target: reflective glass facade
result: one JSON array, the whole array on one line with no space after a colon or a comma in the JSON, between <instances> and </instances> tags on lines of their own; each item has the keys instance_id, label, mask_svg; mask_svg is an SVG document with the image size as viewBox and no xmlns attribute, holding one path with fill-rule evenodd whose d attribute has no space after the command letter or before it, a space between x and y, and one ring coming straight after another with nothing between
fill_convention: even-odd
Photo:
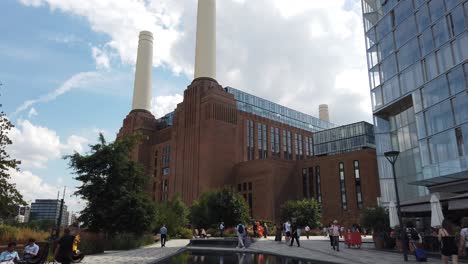
<instances>
[{"instance_id":1,"label":"reflective glass facade","mask_svg":"<svg viewBox=\"0 0 468 264\"><path fill-rule=\"evenodd\" d=\"M61 201L56 199L37 199L31 205L30 220L51 220L55 222L57 221L59 214ZM68 217L67 206L64 204L63 208L61 224L63 226L68 226Z\"/></svg>"},{"instance_id":2,"label":"reflective glass facade","mask_svg":"<svg viewBox=\"0 0 468 264\"><path fill-rule=\"evenodd\" d=\"M362 0L363 13L369 75L375 126L379 172L381 183L382 202L386 203L395 199L391 168L383 153L392 149L401 151L396 168L401 200L406 200L427 194L427 187L455 180L449 176L455 174L468 176L468 157L464 151L468 142L463 136L463 128L467 126L468 102L467 88L468 74L468 1L462 0Z\"/></svg>"},{"instance_id":3,"label":"reflective glass facade","mask_svg":"<svg viewBox=\"0 0 468 264\"><path fill-rule=\"evenodd\" d=\"M351 124L319 132L313 133L314 151L316 156L326 155L330 155L359 150L365 148L375 148L375 144L374 129L373 125L366 122L359 122L357 123Z\"/></svg>"},{"instance_id":4,"label":"reflective glass facade","mask_svg":"<svg viewBox=\"0 0 468 264\"><path fill-rule=\"evenodd\" d=\"M336 125L329 122L324 121L317 118L280 105L253 95L241 91L230 87L226 87L225 90L230 93L233 94L237 102L237 106L239 110L257 115L272 120L298 128L313 132L336 127Z\"/></svg>"}]
</instances>

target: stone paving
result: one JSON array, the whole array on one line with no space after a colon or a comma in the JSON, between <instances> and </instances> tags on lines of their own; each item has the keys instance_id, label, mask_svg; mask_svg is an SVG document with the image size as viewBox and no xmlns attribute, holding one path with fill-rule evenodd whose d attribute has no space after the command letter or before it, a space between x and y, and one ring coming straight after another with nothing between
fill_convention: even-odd
<instances>
[{"instance_id":1,"label":"stone paving","mask_svg":"<svg viewBox=\"0 0 468 264\"><path fill-rule=\"evenodd\" d=\"M166 248L161 248L160 242L149 246L134 250L113 252L96 255L88 256L87 255L81 263L88 264L118 264L122 263L128 264L132 263L145 264L155 263L156 261L164 258L170 255L175 254L184 247L188 245L189 240L171 240L166 243Z\"/></svg>"},{"instance_id":2,"label":"stone paving","mask_svg":"<svg viewBox=\"0 0 468 264\"><path fill-rule=\"evenodd\" d=\"M378 251L374 249L374 245L370 243L364 243L360 249L348 248L344 243L340 243L340 250L339 252L332 250L328 241L322 237L315 237L309 240L304 237L300 238L301 247L297 247L296 243L292 248L284 242L275 242L273 238L263 239L251 245L250 249L267 253L276 254L294 257L339 263L376 264L385 264L404 263L402 254L400 254L389 252ZM429 259L427 263L440 263L441 259ZM408 263L416 262L414 255L409 255L408 258L409 259Z\"/></svg>"},{"instance_id":3,"label":"stone paving","mask_svg":"<svg viewBox=\"0 0 468 264\"><path fill-rule=\"evenodd\" d=\"M236 251L242 251L250 253L260 252L293 257L297 257L314 260L341 263L373 264L380 263L385 264L404 263L402 255L396 253L376 251L371 243L365 243L361 249L350 249L340 242L340 252L333 251L330 246L326 238L320 237L311 237L310 241L303 237L300 239L301 247L294 246L290 247L283 242L275 242L273 236L266 239L262 239L252 244L250 248L246 249L241 249L229 248L219 249L211 248L211 250ZM147 263L147 264L155 262L180 251L188 245L189 240L169 240L166 248L161 248L159 243L139 249L127 251L122 251L90 256L87 256L82 263L88 264L101 263L105 264L110 263ZM428 263L440 263L441 259L429 259ZM416 262L413 255L409 255L409 263ZM194 249L209 250L210 248L203 247L203 248L188 247L188 249Z\"/></svg>"}]
</instances>

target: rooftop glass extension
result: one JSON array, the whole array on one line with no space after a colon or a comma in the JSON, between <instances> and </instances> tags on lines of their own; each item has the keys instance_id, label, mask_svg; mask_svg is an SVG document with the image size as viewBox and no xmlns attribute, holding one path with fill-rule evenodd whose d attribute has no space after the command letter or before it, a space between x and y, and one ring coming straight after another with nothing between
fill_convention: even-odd
<instances>
[{"instance_id":1,"label":"rooftop glass extension","mask_svg":"<svg viewBox=\"0 0 468 264\"><path fill-rule=\"evenodd\" d=\"M230 87L226 87L225 90L229 93L233 94L237 102L237 106L239 110L257 115L275 121L301 129L313 132L321 131L327 129L338 127L335 124L321 120L320 119L280 105L264 99Z\"/></svg>"}]
</instances>

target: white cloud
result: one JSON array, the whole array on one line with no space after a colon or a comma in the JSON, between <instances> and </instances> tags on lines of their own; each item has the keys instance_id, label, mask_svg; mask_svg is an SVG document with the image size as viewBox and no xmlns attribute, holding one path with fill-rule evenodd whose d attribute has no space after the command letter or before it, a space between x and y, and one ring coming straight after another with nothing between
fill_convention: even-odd
<instances>
[{"instance_id":1,"label":"white cloud","mask_svg":"<svg viewBox=\"0 0 468 264\"><path fill-rule=\"evenodd\" d=\"M174 111L178 103L181 103L183 99L183 96L179 94L174 94L176 95L163 96L159 96L152 99L151 106L151 112L156 116L154 117L159 118L170 112Z\"/></svg>"},{"instance_id":2,"label":"white cloud","mask_svg":"<svg viewBox=\"0 0 468 264\"><path fill-rule=\"evenodd\" d=\"M218 6L217 29L218 80L222 85L234 87L313 115L318 115L318 104L325 103L330 104L331 120L339 124L363 120L371 120L370 96L367 79L362 20L359 0L332 0L322 1L300 0L258 0L252 1L225 0L216 2ZM93 30L107 34L111 39L105 46L119 54L121 62L135 64L138 32L142 30L151 30L154 34L154 66L168 67L176 74L182 73L192 78L194 57L196 8L196 1L180 0L117 1L109 0L20 0L25 4L33 6L47 5L52 9L84 17L88 20Z\"/></svg>"},{"instance_id":3,"label":"white cloud","mask_svg":"<svg viewBox=\"0 0 468 264\"><path fill-rule=\"evenodd\" d=\"M28 118L31 118L38 115L38 113L34 107L32 107L29 112L28 114Z\"/></svg>"},{"instance_id":4,"label":"white cloud","mask_svg":"<svg viewBox=\"0 0 468 264\"><path fill-rule=\"evenodd\" d=\"M13 115L15 115L21 112L38 103L42 102L46 102L54 100L61 95L75 88L80 87L85 85L91 81L96 79L100 77L100 74L96 72L81 72L74 75L63 83L61 86L49 93L41 96L35 99L25 101L21 106L17 108Z\"/></svg>"},{"instance_id":5,"label":"white cloud","mask_svg":"<svg viewBox=\"0 0 468 264\"><path fill-rule=\"evenodd\" d=\"M8 150L12 157L21 160L22 164L22 167L33 168L45 168L48 161L59 159L64 155L73 153L73 151L82 152L85 144L89 141L82 137L74 135L70 136L65 143L61 142L60 138L55 131L45 127L37 126L26 120L19 120L17 126L13 128L9 131L9 136L13 143L12 145L8 146Z\"/></svg>"},{"instance_id":6,"label":"white cloud","mask_svg":"<svg viewBox=\"0 0 468 264\"><path fill-rule=\"evenodd\" d=\"M50 184L46 182L39 176L27 170L23 171L9 170L9 173L11 177L10 182L14 183L26 202L30 203L37 199L56 199L59 190L62 195L63 189L63 179L58 178L55 184ZM65 199L65 203L68 207L68 211L74 211L74 212L82 210L85 204L77 197L72 195L75 190L74 187L69 186L66 193Z\"/></svg>"},{"instance_id":7,"label":"white cloud","mask_svg":"<svg viewBox=\"0 0 468 264\"><path fill-rule=\"evenodd\" d=\"M92 47L92 55L95 61L97 70L98 69L109 69L110 67L110 61L109 57L105 51L96 47Z\"/></svg>"}]
</instances>

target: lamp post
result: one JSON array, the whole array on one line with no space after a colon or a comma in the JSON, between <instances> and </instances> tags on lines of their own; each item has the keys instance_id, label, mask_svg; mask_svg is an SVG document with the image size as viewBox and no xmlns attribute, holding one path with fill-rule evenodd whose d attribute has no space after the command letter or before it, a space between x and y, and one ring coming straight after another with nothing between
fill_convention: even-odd
<instances>
[{"instance_id":1,"label":"lamp post","mask_svg":"<svg viewBox=\"0 0 468 264\"><path fill-rule=\"evenodd\" d=\"M396 196L396 204L400 226L402 239L404 261L408 261L407 246L407 242L406 244L407 239L406 232L402 219L402 215L400 206L400 202L398 188L395 171L395 164L398 158L400 152L398 151L389 151L384 153L385 156L387 160L391 163L392 167L392 173L394 181L395 190Z\"/></svg>"}]
</instances>

